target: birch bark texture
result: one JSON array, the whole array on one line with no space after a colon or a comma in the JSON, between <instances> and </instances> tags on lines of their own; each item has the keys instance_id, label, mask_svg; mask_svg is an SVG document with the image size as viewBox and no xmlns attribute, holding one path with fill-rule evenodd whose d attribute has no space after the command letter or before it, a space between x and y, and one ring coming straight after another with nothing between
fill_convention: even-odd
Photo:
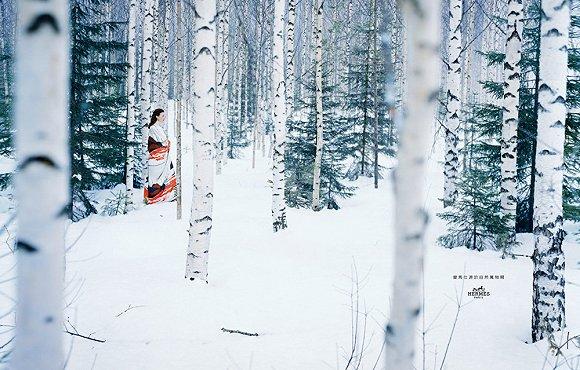
<instances>
[{"instance_id":1,"label":"birch bark texture","mask_svg":"<svg viewBox=\"0 0 580 370\"><path fill-rule=\"evenodd\" d=\"M315 4L315 11L316 11L314 32L315 52L315 92L316 114L316 143L315 160L313 170L313 183L312 208L315 212L321 210L320 197L320 181L322 159L322 155L324 143L323 128L324 130L323 113L323 92L322 59L322 42L323 12L324 0L317 0Z\"/></svg>"},{"instance_id":2,"label":"birch bark texture","mask_svg":"<svg viewBox=\"0 0 580 370\"><path fill-rule=\"evenodd\" d=\"M532 256L533 266L532 338L533 343L549 336L565 327L565 258L562 248L562 243L566 234L563 228L562 192L564 168L563 158L565 137L567 68L570 15L569 2L565 0L542 0L542 19L540 31L540 64L538 95L538 124L537 133L535 198L533 228L535 239L535 249Z\"/></svg>"},{"instance_id":3,"label":"birch bark texture","mask_svg":"<svg viewBox=\"0 0 580 370\"><path fill-rule=\"evenodd\" d=\"M517 134L519 106L520 76L521 71L520 67L523 25L522 19L523 15L523 7L522 0L508 0L508 17L505 61L503 66L504 78L503 119L501 139L501 205L502 213L509 231L505 246L507 250L512 247L516 240L517 172Z\"/></svg>"},{"instance_id":4,"label":"birch bark texture","mask_svg":"<svg viewBox=\"0 0 580 370\"><path fill-rule=\"evenodd\" d=\"M286 98L287 106L286 110L288 115L292 117L294 110L294 101L295 91L294 87L295 79L295 41L296 19L296 0L288 0L288 17L286 35L287 33L286 42Z\"/></svg>"},{"instance_id":5,"label":"birch bark texture","mask_svg":"<svg viewBox=\"0 0 580 370\"><path fill-rule=\"evenodd\" d=\"M126 212L133 208L133 193L135 170L135 147L133 144L135 141L137 104L136 99L136 38L137 14L138 8L136 0L131 0L129 6L128 44L127 60L129 65L127 72L127 95L128 99L127 114L127 141L129 144L127 147L126 170L126 180L125 178L127 199Z\"/></svg>"},{"instance_id":6,"label":"birch bark texture","mask_svg":"<svg viewBox=\"0 0 580 370\"><path fill-rule=\"evenodd\" d=\"M214 155L215 103L216 79L215 60L216 44L216 17L217 13L216 0L197 0L196 5L197 16L195 32L194 87L195 94L193 104L194 111L193 146L193 199L189 229L189 241L186 260L186 270L185 277L192 281L197 279L208 283L208 262L212 222L214 171Z\"/></svg>"},{"instance_id":7,"label":"birch bark texture","mask_svg":"<svg viewBox=\"0 0 580 370\"><path fill-rule=\"evenodd\" d=\"M23 1L19 3L16 51L16 104L15 108L16 130L15 139L18 168L15 175L16 194L18 203L17 267L18 275L17 288L16 331L11 368L17 370L44 369L52 370L62 369L64 364L62 332L65 232L65 225L70 198L69 183L70 174L68 110L69 70L69 35L68 2L64 0L40 1Z\"/></svg>"},{"instance_id":8,"label":"birch bark texture","mask_svg":"<svg viewBox=\"0 0 580 370\"><path fill-rule=\"evenodd\" d=\"M462 0L450 0L449 23L448 64L447 91L447 111L445 133L445 152L444 175L444 206L452 205L457 197L458 193L456 182L459 172L459 155L458 151L459 143L460 114L461 106L460 98L461 94L461 49L462 45L461 34Z\"/></svg>"},{"instance_id":9,"label":"birch bark texture","mask_svg":"<svg viewBox=\"0 0 580 370\"><path fill-rule=\"evenodd\" d=\"M228 91L228 74L229 54L228 33L229 35L228 5L225 0L217 0L218 14L217 47L217 53L216 76L217 76L216 105L216 174L221 175L224 158L223 154L225 143L226 131Z\"/></svg>"},{"instance_id":10,"label":"birch bark texture","mask_svg":"<svg viewBox=\"0 0 580 370\"><path fill-rule=\"evenodd\" d=\"M175 111L176 161L176 166L175 170L176 176L176 215L179 221L182 217L182 142L182 121L184 104L182 104L184 100L183 82L184 78L184 44L183 40L184 36L184 32L182 22L183 18L182 11L182 5L181 0L176 0L175 4L176 14L176 31L175 62L177 66L176 70L175 89L176 96Z\"/></svg>"},{"instance_id":11,"label":"birch bark texture","mask_svg":"<svg viewBox=\"0 0 580 370\"><path fill-rule=\"evenodd\" d=\"M147 186L148 170L148 152L147 147L149 132L148 126L150 117L152 113L152 88L153 36L154 6L154 0L146 0L145 7L145 12L143 24L143 40L142 63L140 95L141 121L141 138L142 142L141 149L141 161L142 177L141 182L143 186Z\"/></svg>"},{"instance_id":12,"label":"birch bark texture","mask_svg":"<svg viewBox=\"0 0 580 370\"><path fill-rule=\"evenodd\" d=\"M272 207L273 229L274 232L287 228L286 209L284 196L285 190L285 169L284 158L286 139L286 104L284 70L284 22L285 0L275 0L274 15L274 37L272 61L273 66L272 81L272 94L274 102L273 114L274 128L273 137L274 143L272 157L272 178L273 182L272 186Z\"/></svg>"},{"instance_id":13,"label":"birch bark texture","mask_svg":"<svg viewBox=\"0 0 580 370\"><path fill-rule=\"evenodd\" d=\"M394 266L395 272L390 320L386 328L386 369L409 370L414 369L415 343L417 329L416 325L422 311L421 290L423 270L425 232L428 222L428 214L424 207L426 196L425 182L427 158L431 128L435 117L439 75L438 56L438 39L439 1L431 0L405 0L402 5L407 24L409 48L408 69L408 106L402 119L398 157L398 164L395 174L395 222L396 238Z\"/></svg>"}]
</instances>

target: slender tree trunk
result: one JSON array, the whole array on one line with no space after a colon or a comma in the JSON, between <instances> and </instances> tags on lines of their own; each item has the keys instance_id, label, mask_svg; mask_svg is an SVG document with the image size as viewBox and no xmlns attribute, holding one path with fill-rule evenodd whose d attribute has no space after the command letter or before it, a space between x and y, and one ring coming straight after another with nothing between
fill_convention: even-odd
<instances>
[{"instance_id":1,"label":"slender tree trunk","mask_svg":"<svg viewBox=\"0 0 580 370\"><path fill-rule=\"evenodd\" d=\"M285 168L284 159L286 136L286 117L285 104L286 106L284 71L284 16L285 0L275 0L274 19L274 31L273 56L272 93L274 100L273 118L274 122L273 151L273 189L272 206L273 228L274 232L287 228L286 212L286 208L284 196L285 190Z\"/></svg>"},{"instance_id":2,"label":"slender tree trunk","mask_svg":"<svg viewBox=\"0 0 580 370\"><path fill-rule=\"evenodd\" d=\"M18 168L15 177L16 194L18 202L17 273L17 291L16 330L11 368L17 370L45 369L54 370L63 369L62 324L64 269L65 227L69 202L70 170L68 137L69 133L68 121L69 59L69 11L68 2L63 0L53 0L48 2L22 1L18 7L18 27L16 49L16 99L15 112L16 132L15 139Z\"/></svg>"},{"instance_id":3,"label":"slender tree trunk","mask_svg":"<svg viewBox=\"0 0 580 370\"><path fill-rule=\"evenodd\" d=\"M176 28L176 54L175 62L177 65L175 83L176 96L175 123L176 149L176 206L177 218L179 221L182 217L182 135L181 130L182 126L183 88L183 80L184 76L183 72L184 56L182 17L182 7L181 0L176 0L176 12L175 16L177 21Z\"/></svg>"},{"instance_id":4,"label":"slender tree trunk","mask_svg":"<svg viewBox=\"0 0 580 370\"><path fill-rule=\"evenodd\" d=\"M227 118L226 111L228 84L228 65L229 61L228 38L229 29L228 14L228 5L225 0L218 0L218 21L217 44L217 50L216 81L217 85L216 96L216 174L221 174L223 163L223 153Z\"/></svg>"},{"instance_id":5,"label":"slender tree trunk","mask_svg":"<svg viewBox=\"0 0 580 370\"><path fill-rule=\"evenodd\" d=\"M147 145L149 133L148 125L152 112L152 92L151 88L152 82L152 67L153 45L153 40L154 0L146 0L145 7L145 11L143 27L143 42L142 69L140 99L141 116L142 152L141 164L142 170L142 179L141 183L147 186L148 172L148 154Z\"/></svg>"},{"instance_id":6,"label":"slender tree trunk","mask_svg":"<svg viewBox=\"0 0 580 370\"><path fill-rule=\"evenodd\" d=\"M131 0L129 7L128 44L128 54L127 59L129 66L127 73L127 93L128 97L127 116L127 140L128 144L127 148L126 169L126 181L127 201L125 211L129 211L134 207L133 202L133 193L135 170L135 137L137 105L136 98L136 37L137 15L138 8L136 0Z\"/></svg>"},{"instance_id":7,"label":"slender tree trunk","mask_svg":"<svg viewBox=\"0 0 580 370\"><path fill-rule=\"evenodd\" d=\"M214 160L213 154L214 146L216 76L215 71L216 31L215 18L217 13L216 0L197 0L196 5L197 20L195 35L196 39L194 72L195 76L194 89L195 93L194 102L193 161L194 166L193 195L189 233L189 241L187 253L185 277L190 280L197 279L208 282L208 261L212 223L213 192L214 172L213 166Z\"/></svg>"},{"instance_id":8,"label":"slender tree trunk","mask_svg":"<svg viewBox=\"0 0 580 370\"><path fill-rule=\"evenodd\" d=\"M296 16L296 0L288 0L288 17L286 35L286 89L287 113L291 118L294 111L294 98L295 90L294 92L295 74L295 61L294 57L295 53L295 38Z\"/></svg>"},{"instance_id":9,"label":"slender tree trunk","mask_svg":"<svg viewBox=\"0 0 580 370\"><path fill-rule=\"evenodd\" d=\"M409 54L408 64L409 68L408 79L409 104L407 116L403 119L398 156L398 165L395 175L395 221L396 239L394 267L395 271L393 295L391 300L392 306L389 323L386 328L386 369L409 370L414 369L415 342L417 329L416 325L422 310L421 293L424 253L424 238L429 216L424 208L426 194L424 179L426 175L427 155L432 124L435 117L435 97L437 97L439 68L438 63L439 9L439 1L433 0L404 1L404 12L408 26Z\"/></svg>"},{"instance_id":10,"label":"slender tree trunk","mask_svg":"<svg viewBox=\"0 0 580 370\"><path fill-rule=\"evenodd\" d=\"M523 26L522 22L523 10L522 0L508 0L508 20L506 50L506 57L503 68L504 74L504 106L501 145L501 201L502 213L505 218L509 232L506 242L506 250L512 247L516 240L517 173L517 133L519 108L520 68L522 37Z\"/></svg>"},{"instance_id":11,"label":"slender tree trunk","mask_svg":"<svg viewBox=\"0 0 580 370\"><path fill-rule=\"evenodd\" d=\"M314 34L315 44L315 72L316 94L316 150L314 166L313 181L313 186L312 207L315 212L321 210L320 197L320 179L322 159L322 153L324 144L323 129L323 104L322 100L323 96L322 73L322 37L323 15L323 10L324 0L317 0L315 9L316 13Z\"/></svg>"},{"instance_id":12,"label":"slender tree trunk","mask_svg":"<svg viewBox=\"0 0 580 370\"><path fill-rule=\"evenodd\" d=\"M152 61L154 78L153 91L154 101L161 107L166 107L168 103L169 87L169 68L168 42L167 38L168 30L167 24L169 12L167 10L168 3L164 1L154 0L154 18L156 21L154 24L155 33L154 37L155 41L153 48L154 61Z\"/></svg>"},{"instance_id":13,"label":"slender tree trunk","mask_svg":"<svg viewBox=\"0 0 580 370\"><path fill-rule=\"evenodd\" d=\"M542 18L540 44L540 73L536 167L537 172L535 189L534 222L535 249L532 258L534 267L533 284L532 338L535 342L565 328L565 259L562 247L562 243L566 234L563 229L562 194L564 168L563 159L565 137L567 70L570 15L569 2L560 0L542 0Z\"/></svg>"},{"instance_id":14,"label":"slender tree trunk","mask_svg":"<svg viewBox=\"0 0 580 370\"><path fill-rule=\"evenodd\" d=\"M462 45L461 36L462 0L450 0L449 27L448 64L447 91L447 114L445 136L445 153L444 176L444 204L446 207L452 205L457 197L458 193L456 183L459 170L459 152L458 154L461 105L460 99L461 91L461 49Z\"/></svg>"}]
</instances>

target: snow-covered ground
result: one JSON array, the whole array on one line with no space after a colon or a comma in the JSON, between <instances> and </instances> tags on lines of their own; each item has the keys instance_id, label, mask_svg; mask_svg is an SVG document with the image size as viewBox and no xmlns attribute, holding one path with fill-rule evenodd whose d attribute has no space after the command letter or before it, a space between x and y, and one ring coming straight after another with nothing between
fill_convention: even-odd
<instances>
[{"instance_id":1,"label":"snow-covered ground","mask_svg":"<svg viewBox=\"0 0 580 370\"><path fill-rule=\"evenodd\" d=\"M67 264L67 329L106 342L102 343L68 336L69 369L140 370L157 369L344 369L351 354L354 327L358 329L353 370L358 365L360 350L364 347L360 369L382 369L382 331L389 314L389 296L393 275L393 198L389 174L375 191L369 178L357 181L357 195L343 202L339 211L288 210L289 229L275 235L271 231L270 208L269 163L259 155L255 170L247 152L246 159L230 160L216 180L214 215L208 284L193 284L184 278L189 213L186 205L183 220L176 221L175 203L143 207L127 215L111 217L94 216L69 226ZM531 290L531 262L529 258L502 260L498 253L443 249L434 242L445 225L434 215L439 211L440 167L434 155L431 162L428 207L433 215L427 246L424 328L419 331L419 369L552 369L556 359L547 355L546 343L530 344ZM578 226L570 225L566 242L567 264L567 323L570 337L580 334L580 248L577 243ZM191 201L189 150L185 150L185 205ZM480 300L468 296L468 292L481 285L491 294ZM532 247L530 235L523 235L520 253L530 255ZM455 280L453 276L460 275L484 275L484 279ZM251 336L221 332L222 328L260 334ZM0 260L2 272L11 266L8 257ZM580 354L572 344L566 353L570 357ZM577 368L576 358L561 368ZM485 275L504 275L504 279L485 279ZM10 288L3 285L2 292L12 296ZM3 299L2 312L12 303ZM462 306L456 320L458 301Z\"/></svg>"}]
</instances>

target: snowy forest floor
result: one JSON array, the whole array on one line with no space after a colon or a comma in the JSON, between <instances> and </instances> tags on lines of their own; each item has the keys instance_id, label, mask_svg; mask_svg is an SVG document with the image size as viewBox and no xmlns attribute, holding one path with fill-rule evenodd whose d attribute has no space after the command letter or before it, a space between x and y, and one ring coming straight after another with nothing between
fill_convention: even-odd
<instances>
[{"instance_id":1,"label":"snowy forest floor","mask_svg":"<svg viewBox=\"0 0 580 370\"><path fill-rule=\"evenodd\" d=\"M375 190L370 179L360 179L355 197L342 201L340 211L288 210L288 229L275 235L271 231L269 173L269 162L260 155L253 170L249 151L243 159L229 160L222 175L216 177L214 213L209 266L209 285L184 280L189 206L184 207L183 221L175 219L175 203L147 206L125 215L112 217L94 216L69 226L67 242L71 248L67 255L67 329L107 342L101 343L72 336L68 337L69 369L139 370L152 369L344 369L355 347L352 367L362 369L382 369L383 329L389 313L389 297L393 275L393 198L390 172ZM501 259L498 252L475 252L464 249L446 250L435 243L445 224L434 215L439 211L440 165L434 155L430 163L428 207L432 215L426 260L424 329L419 331L420 348L418 369L552 369L557 360L565 368L577 368L578 358L566 362L547 354L547 343L527 344L530 340L532 269L530 258ZM570 337L580 334L580 251L576 225L569 225L566 241L567 265L567 323ZM190 162L184 163L184 205L190 205ZM504 275L504 280L456 280L453 275ZM531 255L532 243L531 235L520 235L522 245L518 253ZM469 298L467 292L482 285L490 295L481 299ZM251 336L221 332L222 328L260 334ZM569 359L580 354L573 344L565 353ZM3 272L14 263L5 257L0 263ZM2 298L2 313L12 303ZM454 326L458 300L462 305ZM13 290L3 287L2 292L12 296Z\"/></svg>"}]
</instances>

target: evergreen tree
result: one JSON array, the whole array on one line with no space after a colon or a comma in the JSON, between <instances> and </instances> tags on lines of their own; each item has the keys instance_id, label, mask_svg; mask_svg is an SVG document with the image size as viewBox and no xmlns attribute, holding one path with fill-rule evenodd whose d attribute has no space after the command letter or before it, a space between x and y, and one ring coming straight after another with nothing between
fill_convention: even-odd
<instances>
[{"instance_id":1,"label":"evergreen tree","mask_svg":"<svg viewBox=\"0 0 580 370\"><path fill-rule=\"evenodd\" d=\"M440 215L449 224L449 231L439 239L440 244L448 248L464 246L472 250L499 249L503 246L509 231L506 225L506 220L501 213L500 190L500 150L499 137L501 133L502 115L502 107L492 104L477 104L472 107L468 121L469 127L466 138L465 153L468 157L467 166L463 171L457 184L459 196L454 204ZM487 91L492 93L499 99L503 94L500 84L486 83L485 87Z\"/></svg>"},{"instance_id":2,"label":"evergreen tree","mask_svg":"<svg viewBox=\"0 0 580 370\"><path fill-rule=\"evenodd\" d=\"M71 4L71 52L70 135L72 176L73 219L78 219L96 211L84 191L110 187L124 181L125 154L128 143L126 139L126 126L120 117L124 117L127 104L124 92L127 66L125 54L127 47L127 42L119 37L119 30L126 26L126 22L116 22L106 19L101 9L110 2L106 0L92 0L88 1L76 1Z\"/></svg>"},{"instance_id":3,"label":"evergreen tree","mask_svg":"<svg viewBox=\"0 0 580 370\"><path fill-rule=\"evenodd\" d=\"M0 97L0 156L10 156L13 150L11 141L12 129L12 97L10 89L9 90L7 96L3 90ZM0 50L0 64L4 64L6 69L7 67L9 72L12 59L10 55L6 55L2 54L3 50ZM5 188L9 184L10 174L0 174L0 190ZM8 73L8 80L7 85L11 87L11 73Z\"/></svg>"},{"instance_id":4,"label":"evergreen tree","mask_svg":"<svg viewBox=\"0 0 580 370\"><path fill-rule=\"evenodd\" d=\"M310 208L312 203L313 179L313 169L316 152L316 108L314 74L310 73L308 83L301 87L305 93L306 98L298 101L295 107L296 113L293 120L289 120L287 124L287 136L285 160L286 182L285 198L288 205L292 207ZM353 196L354 187L345 184L345 168L344 163L348 156L349 139L348 132L348 121L338 113L339 104L334 93L336 88L327 84L323 86L323 99L324 143L322 152L320 198L321 207L332 209L339 209L338 199ZM324 69L323 80L328 81L328 71Z\"/></svg>"},{"instance_id":5,"label":"evergreen tree","mask_svg":"<svg viewBox=\"0 0 580 370\"><path fill-rule=\"evenodd\" d=\"M383 53L375 55L372 45L373 29L367 26L355 28L354 40L359 40L353 45L361 45L353 48L347 73L344 77L347 88L344 107L349 128L348 146L343 149L349 151L352 162L347 173L349 179L354 180L360 176L373 177L374 154L374 137L373 124L374 114L373 110L375 97L377 99L379 136L379 152L390 155L394 154L392 146L394 142L392 124L387 114L389 107L385 91L388 76ZM377 71L375 76L378 86L376 95L374 86L373 67L376 58Z\"/></svg>"},{"instance_id":6,"label":"evergreen tree","mask_svg":"<svg viewBox=\"0 0 580 370\"><path fill-rule=\"evenodd\" d=\"M243 89L234 90L234 86L230 86L230 91L228 95L233 101L228 102L227 121L227 136L225 141L227 156L230 159L240 158L242 149L247 147L250 143L249 136L251 129L250 125L245 124L244 111L242 105L247 105L244 101ZM239 100L242 104L235 104Z\"/></svg>"}]
</instances>

